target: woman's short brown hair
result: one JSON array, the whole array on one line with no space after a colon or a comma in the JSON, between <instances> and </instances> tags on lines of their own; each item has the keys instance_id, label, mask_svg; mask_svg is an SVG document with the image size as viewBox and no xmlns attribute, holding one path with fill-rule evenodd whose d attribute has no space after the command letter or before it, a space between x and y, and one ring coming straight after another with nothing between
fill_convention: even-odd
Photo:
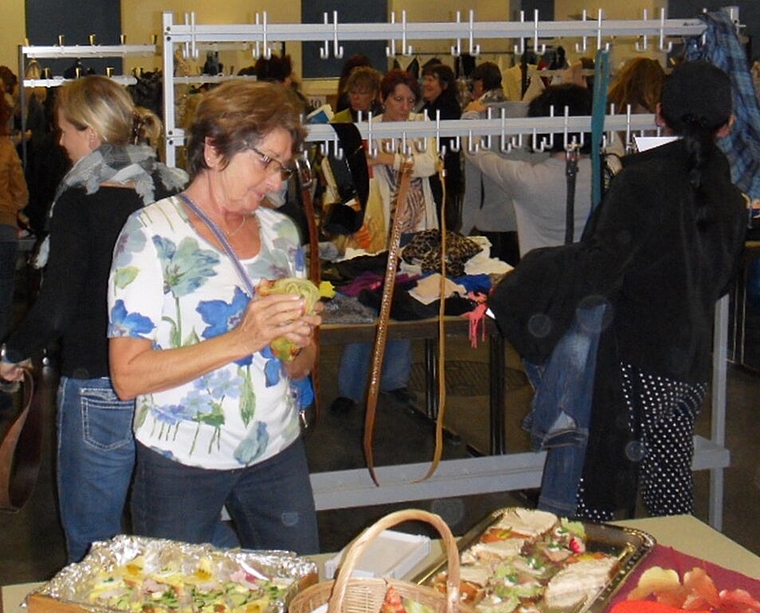
<instances>
[{"instance_id":1,"label":"woman's short brown hair","mask_svg":"<svg viewBox=\"0 0 760 613\"><path fill-rule=\"evenodd\" d=\"M130 144L133 126L134 102L124 87L108 77L96 75L89 75L78 79L66 82L58 91L56 97L56 110L62 114L66 120L79 130L83 130L88 127L92 128L102 142L120 146Z\"/></svg>"},{"instance_id":2,"label":"woman's short brown hair","mask_svg":"<svg viewBox=\"0 0 760 613\"><path fill-rule=\"evenodd\" d=\"M300 116L300 108L293 92L280 83L261 83L248 80L230 80L204 94L196 109L189 137L187 157L187 170L192 178L208 167L205 162L204 149L207 138L221 157L224 168L234 155L260 143L269 133L278 128L288 131L293 141L293 154L301 148L305 135Z\"/></svg>"},{"instance_id":3,"label":"woman's short brown hair","mask_svg":"<svg viewBox=\"0 0 760 613\"><path fill-rule=\"evenodd\" d=\"M345 91L349 92L354 91L365 91L377 94L380 90L380 84L382 76L379 71L369 66L361 66L356 68L351 72L346 81Z\"/></svg>"},{"instance_id":4,"label":"woman's short brown hair","mask_svg":"<svg viewBox=\"0 0 760 613\"><path fill-rule=\"evenodd\" d=\"M409 72L399 69L394 69L387 72L381 82L380 87L381 99L384 101L393 93L398 85L404 85L408 86L415 96L418 101L421 96L420 88L418 80Z\"/></svg>"}]
</instances>

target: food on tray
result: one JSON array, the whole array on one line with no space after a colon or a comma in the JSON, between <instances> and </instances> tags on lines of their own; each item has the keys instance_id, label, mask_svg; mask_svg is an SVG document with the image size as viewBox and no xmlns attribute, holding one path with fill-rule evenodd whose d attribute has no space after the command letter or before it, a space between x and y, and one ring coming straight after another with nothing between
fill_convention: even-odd
<instances>
[{"instance_id":1,"label":"food on tray","mask_svg":"<svg viewBox=\"0 0 760 613\"><path fill-rule=\"evenodd\" d=\"M269 579L261 578L247 571L238 563L220 556L206 554L190 567L178 558L153 568L140 556L115 568L102 571L94 577L88 597L90 603L113 609L148 613L169 612L234 613L263 613L273 601L282 596L292 584L292 580Z\"/></svg>"},{"instance_id":2,"label":"food on tray","mask_svg":"<svg viewBox=\"0 0 760 613\"><path fill-rule=\"evenodd\" d=\"M637 586L627 595L628 601L639 601L652 597L659 603L672 607L677 610L725 611L740 611L744 613L760 613L760 602L745 590L739 589L718 589L713 580L703 568L696 567L684 573L682 579L676 570L653 566L645 571L640 577Z\"/></svg>"},{"instance_id":3,"label":"food on tray","mask_svg":"<svg viewBox=\"0 0 760 613\"><path fill-rule=\"evenodd\" d=\"M96 543L82 562L67 566L49 582L29 597L29 612L36 613L52 610L51 600L78 606L85 611L121 611L139 613L284 613L290 599L301 588L317 580L316 565L289 552L220 550L208 545L194 545L161 539L149 539L140 537L118 536L110 541Z\"/></svg>"},{"instance_id":4,"label":"food on tray","mask_svg":"<svg viewBox=\"0 0 760 613\"><path fill-rule=\"evenodd\" d=\"M389 585L386 592L383 603L380 609L380 613L407 613L401 597L396 589L391 585Z\"/></svg>"},{"instance_id":5,"label":"food on tray","mask_svg":"<svg viewBox=\"0 0 760 613\"><path fill-rule=\"evenodd\" d=\"M319 289L308 279L289 277L273 281L265 280L261 281L257 287L257 292L263 296L280 293L296 295L304 298L304 314L313 314L316 305L320 298ZM271 345L272 350L276 357L283 361L290 361L298 354L299 348L292 342L283 336L274 340Z\"/></svg>"},{"instance_id":6,"label":"food on tray","mask_svg":"<svg viewBox=\"0 0 760 613\"><path fill-rule=\"evenodd\" d=\"M543 511L515 508L507 509L479 536L478 540L462 551L460 592L464 601L483 613L570 611L596 596L608 583L618 567L619 559L615 554L589 550L584 525ZM446 573L440 573L433 580L433 586L445 591Z\"/></svg>"}]
</instances>

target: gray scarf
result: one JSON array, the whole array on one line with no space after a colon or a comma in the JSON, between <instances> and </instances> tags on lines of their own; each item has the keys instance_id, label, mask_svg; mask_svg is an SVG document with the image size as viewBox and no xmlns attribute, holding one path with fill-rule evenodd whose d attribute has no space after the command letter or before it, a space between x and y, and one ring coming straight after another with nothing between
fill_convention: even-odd
<instances>
[{"instance_id":1,"label":"gray scarf","mask_svg":"<svg viewBox=\"0 0 760 613\"><path fill-rule=\"evenodd\" d=\"M167 167L157 161L155 150L148 145L137 145L117 146L110 144L104 144L85 157L77 161L64 177L58 187L48 216L52 217L55 205L62 193L71 188L83 187L88 195L96 193L102 183L132 184L145 205L155 202L154 183L154 176L158 176L167 191L179 191L187 184L188 175L181 169ZM37 253L30 263L36 268L43 268L47 262L49 251L49 237L46 235Z\"/></svg>"}]
</instances>

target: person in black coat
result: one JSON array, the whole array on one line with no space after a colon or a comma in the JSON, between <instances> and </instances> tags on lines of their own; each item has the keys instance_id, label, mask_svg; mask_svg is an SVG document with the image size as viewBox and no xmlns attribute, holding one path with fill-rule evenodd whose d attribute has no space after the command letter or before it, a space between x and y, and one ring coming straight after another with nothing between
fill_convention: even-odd
<instances>
[{"instance_id":1,"label":"person in black coat","mask_svg":"<svg viewBox=\"0 0 760 613\"><path fill-rule=\"evenodd\" d=\"M419 112L425 112L433 122L438 117L442 120L457 120L461 118L462 111L457 94L456 78L452 69L444 64L431 64L422 68L422 95L424 103ZM445 197L446 227L452 230L459 230L461 218L461 204L463 189L463 177L461 153L458 149L454 151L454 138L441 138L441 147L447 148L443 159L445 171ZM439 177L434 175L431 179L431 188L440 214L441 205L443 198L443 186Z\"/></svg>"},{"instance_id":2,"label":"person in black coat","mask_svg":"<svg viewBox=\"0 0 760 613\"><path fill-rule=\"evenodd\" d=\"M512 287L512 302L518 293L524 301L520 314L504 308L505 292L490 304L504 330L517 320L508 336L514 345L530 348L540 332L555 336L587 305L606 305L595 362L585 371L592 387L590 414L580 477L573 483L577 517L606 521L635 509L639 490L650 516L693 513L692 459L695 420L706 396L710 376L713 323L716 301L727 292L738 268L746 234L745 198L732 182L728 160L715 142L728 134L733 122L731 81L726 73L705 61L680 64L665 81L661 101L657 107L657 122L671 141L623 158L623 167L590 220L579 244L526 255L514 272L521 276L542 257L559 272L553 280L563 288L559 293L537 273L521 286ZM541 312L534 305L547 304L546 295L551 293L553 305ZM557 479L545 471L541 490ZM561 342L547 356L550 365ZM534 353L530 362L541 363L543 357Z\"/></svg>"},{"instance_id":3,"label":"person in black coat","mask_svg":"<svg viewBox=\"0 0 760 613\"><path fill-rule=\"evenodd\" d=\"M745 198L732 183L729 163L715 141L729 133L733 121L731 81L719 68L703 61L682 64L666 79L657 113L658 123L674 141L624 159L624 170L613 180L611 188L582 240L595 258L601 287L606 288L614 311L611 325L603 335L598 358L589 443L581 488L579 512L586 517L609 518L616 510L633 508L638 484L651 516L693 513L692 465L694 424L706 394L711 368L711 348L715 302L727 292L737 270L746 232Z\"/></svg>"}]
</instances>

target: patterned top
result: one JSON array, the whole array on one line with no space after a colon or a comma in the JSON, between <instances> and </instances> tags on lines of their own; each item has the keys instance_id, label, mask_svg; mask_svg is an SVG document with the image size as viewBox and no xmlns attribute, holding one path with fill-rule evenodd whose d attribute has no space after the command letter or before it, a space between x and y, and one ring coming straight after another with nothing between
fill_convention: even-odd
<instances>
[{"instance_id":1,"label":"patterned top","mask_svg":"<svg viewBox=\"0 0 760 613\"><path fill-rule=\"evenodd\" d=\"M109 336L148 339L157 350L191 345L227 332L236 326L250 299L228 256L196 233L179 198L170 197L138 211L129 218L116 245L109 284ZM261 462L273 456L293 442L299 435L298 408L291 400L290 383L281 364L268 348L209 373L191 382L169 390L137 397L134 428L137 441L182 464L212 469L233 469ZM304 275L304 262L296 226L284 215L264 208L257 210L262 245L258 256L241 261L256 286L260 280Z\"/></svg>"}]
</instances>

